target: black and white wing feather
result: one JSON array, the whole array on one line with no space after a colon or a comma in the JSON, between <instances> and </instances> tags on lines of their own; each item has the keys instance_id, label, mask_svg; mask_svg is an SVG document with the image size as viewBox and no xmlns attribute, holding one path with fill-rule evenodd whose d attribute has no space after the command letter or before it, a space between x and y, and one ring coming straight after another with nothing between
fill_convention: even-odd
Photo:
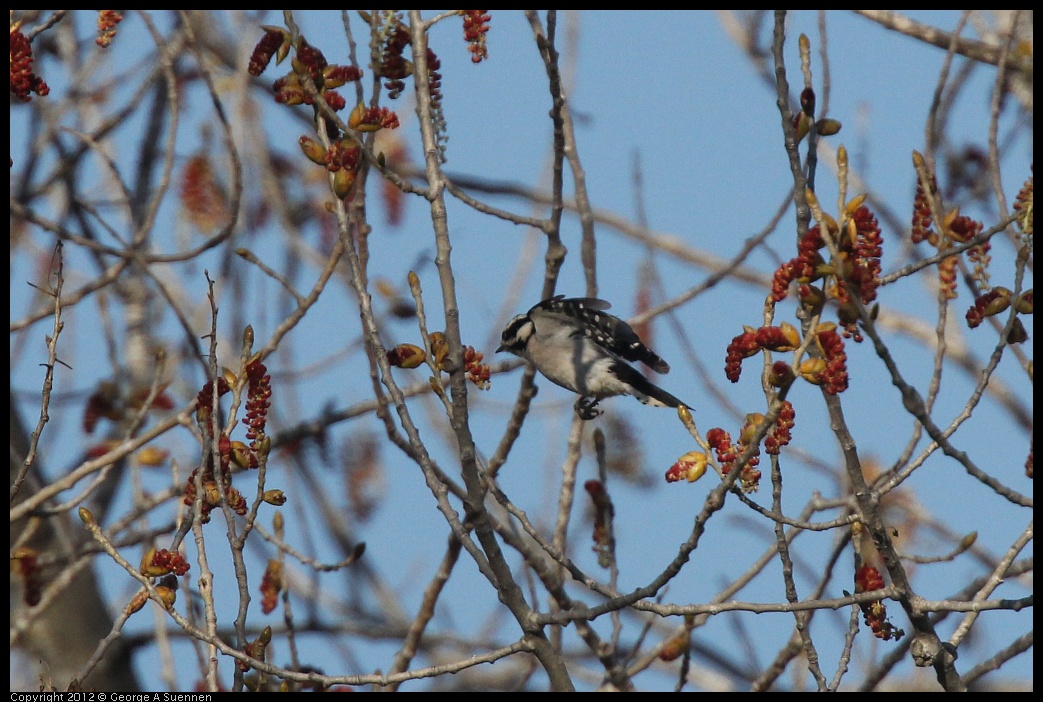
<instances>
[{"instance_id":1,"label":"black and white wing feather","mask_svg":"<svg viewBox=\"0 0 1043 702\"><path fill-rule=\"evenodd\" d=\"M572 334L582 334L612 354L628 361L639 361L658 373L665 374L670 370L669 364L645 345L632 328L624 321L604 311L612 306L609 302L596 298L566 298L562 294L539 303L529 310L528 316L539 326L539 317L544 314L568 320L577 327Z\"/></svg>"},{"instance_id":2,"label":"black and white wing feather","mask_svg":"<svg viewBox=\"0 0 1043 702\"><path fill-rule=\"evenodd\" d=\"M502 332L498 352L507 351L527 360L548 380L580 395L575 408L581 419L591 419L600 413L595 407L602 398L631 394L644 404L669 407L688 406L671 394L652 383L629 363L639 361L661 375L670 371L669 365L643 343L635 331L624 321L607 312L611 304L598 298L569 298L559 295L536 304L528 312L511 318Z\"/></svg>"}]
</instances>

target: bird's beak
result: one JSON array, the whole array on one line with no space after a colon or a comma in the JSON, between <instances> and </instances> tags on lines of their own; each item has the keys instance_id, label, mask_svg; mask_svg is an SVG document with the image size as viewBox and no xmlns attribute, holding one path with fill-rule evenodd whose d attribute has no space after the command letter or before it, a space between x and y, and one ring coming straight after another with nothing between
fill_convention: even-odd
<instances>
[{"instance_id":1,"label":"bird's beak","mask_svg":"<svg viewBox=\"0 0 1043 702\"><path fill-rule=\"evenodd\" d=\"M502 344L496 348L495 353L499 353L504 351L506 350Z\"/></svg>"}]
</instances>

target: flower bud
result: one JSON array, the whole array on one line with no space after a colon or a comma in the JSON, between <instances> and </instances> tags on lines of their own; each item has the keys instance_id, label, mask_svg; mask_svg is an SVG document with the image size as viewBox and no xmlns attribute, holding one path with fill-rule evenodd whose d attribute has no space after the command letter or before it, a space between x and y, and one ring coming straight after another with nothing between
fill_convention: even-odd
<instances>
[{"instance_id":1,"label":"flower bud","mask_svg":"<svg viewBox=\"0 0 1043 702\"><path fill-rule=\"evenodd\" d=\"M854 302L849 300L838 306L837 313L838 320L846 326L854 324L859 321L859 314L857 306Z\"/></svg>"},{"instance_id":2,"label":"flower bud","mask_svg":"<svg viewBox=\"0 0 1043 702\"><path fill-rule=\"evenodd\" d=\"M408 369L417 368L425 361L426 355L423 349L413 344L404 343L396 346L387 352L387 358L390 365Z\"/></svg>"},{"instance_id":3,"label":"flower bud","mask_svg":"<svg viewBox=\"0 0 1043 702\"><path fill-rule=\"evenodd\" d=\"M795 379L795 375L790 365L783 361L776 361L772 366L769 372L768 379L769 384L777 388L787 387Z\"/></svg>"},{"instance_id":4,"label":"flower bud","mask_svg":"<svg viewBox=\"0 0 1043 702\"><path fill-rule=\"evenodd\" d=\"M677 659L688 649L689 643L689 632L685 631L684 633L674 637L665 642L658 655L659 659L665 662L669 662Z\"/></svg>"},{"instance_id":5,"label":"flower bud","mask_svg":"<svg viewBox=\"0 0 1043 702\"><path fill-rule=\"evenodd\" d=\"M333 187L335 195L340 199L344 199L348 196L355 181L356 176L354 171L347 168L341 168L334 173L334 182Z\"/></svg>"},{"instance_id":6,"label":"flower bud","mask_svg":"<svg viewBox=\"0 0 1043 702\"><path fill-rule=\"evenodd\" d=\"M692 482L697 481L705 473L708 463L708 456L704 453L695 451L691 451L680 457L677 462L666 471L665 478L667 482L676 482L682 479Z\"/></svg>"},{"instance_id":7,"label":"flower bud","mask_svg":"<svg viewBox=\"0 0 1043 702\"><path fill-rule=\"evenodd\" d=\"M1028 340L1028 334L1020 318L1016 317L1013 321L1013 325L1006 338L1008 344L1022 343Z\"/></svg>"},{"instance_id":8,"label":"flower bud","mask_svg":"<svg viewBox=\"0 0 1043 702\"><path fill-rule=\"evenodd\" d=\"M798 144L809 132L810 122L810 118L802 111L794 114L793 121Z\"/></svg>"},{"instance_id":9,"label":"flower bud","mask_svg":"<svg viewBox=\"0 0 1043 702\"><path fill-rule=\"evenodd\" d=\"M982 311L983 316L987 317L996 315L1005 311L1010 305L1012 294L1010 290L1002 286L998 286L993 289L989 295L987 303Z\"/></svg>"},{"instance_id":10,"label":"flower bud","mask_svg":"<svg viewBox=\"0 0 1043 702\"><path fill-rule=\"evenodd\" d=\"M272 490L267 490L263 493L262 498L264 502L277 506L282 506L288 500L282 490L276 489L270 489Z\"/></svg>"},{"instance_id":11,"label":"flower bud","mask_svg":"<svg viewBox=\"0 0 1043 702\"><path fill-rule=\"evenodd\" d=\"M359 102L352 110L347 119L348 126L354 129L359 129L363 119L367 111L366 105L362 102Z\"/></svg>"},{"instance_id":12,"label":"flower bud","mask_svg":"<svg viewBox=\"0 0 1043 702\"><path fill-rule=\"evenodd\" d=\"M815 385L822 385L824 381L823 375L826 369L827 365L825 360L821 358L808 358L801 362L799 369L800 374L803 379Z\"/></svg>"},{"instance_id":13,"label":"flower bud","mask_svg":"<svg viewBox=\"0 0 1043 702\"><path fill-rule=\"evenodd\" d=\"M784 321L779 326L783 336L786 340L790 348L778 349L776 350L794 350L800 346L800 334L796 327L790 323Z\"/></svg>"},{"instance_id":14,"label":"flower bud","mask_svg":"<svg viewBox=\"0 0 1043 702\"><path fill-rule=\"evenodd\" d=\"M758 426L765 421L763 413L747 413L745 423L740 431L738 441L740 444L749 445L752 441L757 431Z\"/></svg>"},{"instance_id":15,"label":"flower bud","mask_svg":"<svg viewBox=\"0 0 1043 702\"><path fill-rule=\"evenodd\" d=\"M433 332L429 335L431 351L434 357L435 366L441 370L446 370L445 363L448 353L448 345L443 332Z\"/></svg>"},{"instance_id":16,"label":"flower bud","mask_svg":"<svg viewBox=\"0 0 1043 702\"><path fill-rule=\"evenodd\" d=\"M263 462L267 460L271 450L271 437L265 434L257 444L255 453L259 462Z\"/></svg>"},{"instance_id":17,"label":"flower bud","mask_svg":"<svg viewBox=\"0 0 1043 702\"><path fill-rule=\"evenodd\" d=\"M157 467L163 464L168 456L170 452L153 446L148 446L143 448L136 454L136 458L138 465L146 467Z\"/></svg>"},{"instance_id":18,"label":"flower bud","mask_svg":"<svg viewBox=\"0 0 1043 702\"><path fill-rule=\"evenodd\" d=\"M307 158L318 165L326 165L326 160L327 150L322 145L306 136L301 136L298 141L302 151Z\"/></svg>"},{"instance_id":19,"label":"flower bud","mask_svg":"<svg viewBox=\"0 0 1043 702\"><path fill-rule=\"evenodd\" d=\"M165 584L157 584L155 587L157 594L163 605L168 610L172 608L176 601L177 594L176 581L173 587Z\"/></svg>"},{"instance_id":20,"label":"flower bud","mask_svg":"<svg viewBox=\"0 0 1043 702\"><path fill-rule=\"evenodd\" d=\"M798 289L799 298L803 307L813 316L820 313L824 306L826 299L825 294L821 288L817 286L808 284L801 284Z\"/></svg>"},{"instance_id":21,"label":"flower bud","mask_svg":"<svg viewBox=\"0 0 1043 702\"><path fill-rule=\"evenodd\" d=\"M154 567L152 563L157 551L156 547L150 547L143 555L139 567L139 571L144 575L151 577L166 574L170 570L165 570L154 572L150 572Z\"/></svg>"},{"instance_id":22,"label":"flower bud","mask_svg":"<svg viewBox=\"0 0 1043 702\"><path fill-rule=\"evenodd\" d=\"M148 600L148 594L146 590L141 590L135 595L125 609L128 614L133 614L141 610Z\"/></svg>"},{"instance_id":23,"label":"flower bud","mask_svg":"<svg viewBox=\"0 0 1043 702\"><path fill-rule=\"evenodd\" d=\"M261 25L261 29L267 33L271 32L280 34L283 38L275 54L276 64L281 64L288 54L291 42L291 35L285 28L267 25Z\"/></svg>"},{"instance_id":24,"label":"flower bud","mask_svg":"<svg viewBox=\"0 0 1043 702\"><path fill-rule=\"evenodd\" d=\"M867 194L862 194L857 196L848 202L845 207L845 214L849 216L853 214L860 207L861 207L867 198Z\"/></svg>"},{"instance_id":25,"label":"flower bud","mask_svg":"<svg viewBox=\"0 0 1043 702\"><path fill-rule=\"evenodd\" d=\"M1033 289L1028 290L1023 292L1015 299L1014 304L1016 311L1022 314L1033 314Z\"/></svg>"},{"instance_id":26,"label":"flower bud","mask_svg":"<svg viewBox=\"0 0 1043 702\"><path fill-rule=\"evenodd\" d=\"M819 135L824 136L829 136L837 134L841 129L841 122L833 119L826 118L816 121L816 130Z\"/></svg>"},{"instance_id":27,"label":"flower bud","mask_svg":"<svg viewBox=\"0 0 1043 702\"><path fill-rule=\"evenodd\" d=\"M230 451L229 456L232 463L242 469L246 469L250 468L253 461L249 447L244 443L240 441L232 441L230 445Z\"/></svg>"}]
</instances>

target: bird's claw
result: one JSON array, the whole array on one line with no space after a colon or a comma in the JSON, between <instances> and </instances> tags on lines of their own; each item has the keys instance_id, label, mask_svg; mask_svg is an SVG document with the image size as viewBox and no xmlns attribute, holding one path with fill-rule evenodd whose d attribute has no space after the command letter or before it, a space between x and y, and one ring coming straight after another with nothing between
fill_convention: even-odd
<instances>
[{"instance_id":1,"label":"bird's claw","mask_svg":"<svg viewBox=\"0 0 1043 702\"><path fill-rule=\"evenodd\" d=\"M583 420L591 420L603 414L603 410L597 409L598 398L590 396L582 396L576 402L574 407L578 416Z\"/></svg>"}]
</instances>

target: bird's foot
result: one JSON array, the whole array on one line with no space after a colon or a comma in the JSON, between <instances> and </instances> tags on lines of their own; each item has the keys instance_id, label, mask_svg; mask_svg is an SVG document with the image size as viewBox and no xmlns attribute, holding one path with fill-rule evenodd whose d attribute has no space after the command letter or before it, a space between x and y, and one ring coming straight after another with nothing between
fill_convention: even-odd
<instances>
[{"instance_id":1,"label":"bird's foot","mask_svg":"<svg viewBox=\"0 0 1043 702\"><path fill-rule=\"evenodd\" d=\"M574 406L577 414L582 420L591 420L603 414L603 410L597 409L599 399L592 396L582 396L576 402Z\"/></svg>"}]
</instances>

